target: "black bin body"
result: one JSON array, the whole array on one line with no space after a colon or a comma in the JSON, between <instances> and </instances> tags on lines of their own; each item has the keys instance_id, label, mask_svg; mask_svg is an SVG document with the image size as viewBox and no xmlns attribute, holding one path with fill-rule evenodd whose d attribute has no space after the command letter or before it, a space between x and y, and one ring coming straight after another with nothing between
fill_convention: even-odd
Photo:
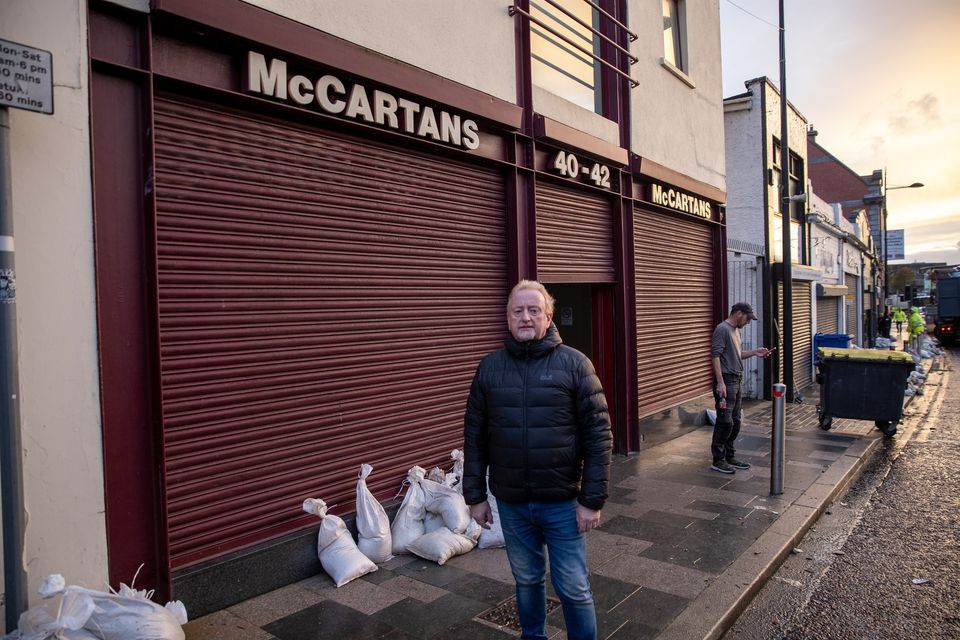
<instances>
[{"instance_id":1,"label":"black bin body","mask_svg":"<svg viewBox=\"0 0 960 640\"><path fill-rule=\"evenodd\" d=\"M818 366L822 377L820 402L822 415L831 417L898 422L901 417L907 379L915 367L914 362L892 361L877 361L835 358L822 358Z\"/></svg>"}]
</instances>

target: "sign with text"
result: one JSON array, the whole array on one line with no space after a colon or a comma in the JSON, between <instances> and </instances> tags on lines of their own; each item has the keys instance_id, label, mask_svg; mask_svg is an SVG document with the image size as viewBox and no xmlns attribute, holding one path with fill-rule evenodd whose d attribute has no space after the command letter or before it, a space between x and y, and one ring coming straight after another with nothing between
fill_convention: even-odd
<instances>
[{"instance_id":1,"label":"sign with text","mask_svg":"<svg viewBox=\"0 0 960 640\"><path fill-rule=\"evenodd\" d=\"M52 54L47 51L0 39L0 106L5 106L49 114L53 114L53 81Z\"/></svg>"},{"instance_id":2,"label":"sign with text","mask_svg":"<svg viewBox=\"0 0 960 640\"><path fill-rule=\"evenodd\" d=\"M905 242L903 229L886 230L886 252L888 260L900 260L905 259Z\"/></svg>"}]
</instances>

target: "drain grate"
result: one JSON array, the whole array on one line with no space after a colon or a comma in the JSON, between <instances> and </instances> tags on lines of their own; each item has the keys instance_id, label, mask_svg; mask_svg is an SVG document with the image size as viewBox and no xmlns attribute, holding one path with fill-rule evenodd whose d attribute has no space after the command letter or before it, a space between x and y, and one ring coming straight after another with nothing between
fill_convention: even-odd
<instances>
[{"instance_id":1,"label":"drain grate","mask_svg":"<svg viewBox=\"0 0 960 640\"><path fill-rule=\"evenodd\" d=\"M499 629L512 631L519 635L521 630L517 612L515 595L473 618L477 621ZM561 606L560 601L555 598L547 597L546 612L549 614Z\"/></svg>"}]
</instances>

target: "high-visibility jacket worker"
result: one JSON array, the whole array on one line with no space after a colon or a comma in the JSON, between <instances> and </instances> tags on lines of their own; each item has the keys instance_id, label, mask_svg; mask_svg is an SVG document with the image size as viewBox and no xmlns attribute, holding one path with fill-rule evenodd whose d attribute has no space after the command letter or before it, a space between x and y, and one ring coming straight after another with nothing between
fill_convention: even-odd
<instances>
[{"instance_id":1,"label":"high-visibility jacket worker","mask_svg":"<svg viewBox=\"0 0 960 640\"><path fill-rule=\"evenodd\" d=\"M892 318L893 322L901 324L907 320L906 315L903 309L897 308L894 312Z\"/></svg>"},{"instance_id":2,"label":"high-visibility jacket worker","mask_svg":"<svg viewBox=\"0 0 960 640\"><path fill-rule=\"evenodd\" d=\"M911 307L911 313L908 324L908 328L912 338L922 333L924 329L924 322L917 307Z\"/></svg>"}]
</instances>

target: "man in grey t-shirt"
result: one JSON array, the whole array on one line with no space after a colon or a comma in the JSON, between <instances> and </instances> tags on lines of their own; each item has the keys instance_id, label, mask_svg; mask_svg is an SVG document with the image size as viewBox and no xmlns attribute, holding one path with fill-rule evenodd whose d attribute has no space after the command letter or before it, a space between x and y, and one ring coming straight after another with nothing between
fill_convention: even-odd
<instances>
[{"instance_id":1,"label":"man in grey t-shirt","mask_svg":"<svg viewBox=\"0 0 960 640\"><path fill-rule=\"evenodd\" d=\"M737 469L748 469L750 465L735 458L734 442L739 434L741 423L741 414L743 359L755 356L767 358L773 351L762 347L747 351L742 351L740 330L756 317L749 303L739 302L732 306L730 315L715 328L712 339L711 356L716 385L713 390L717 413L711 447L713 462L710 469L731 475Z\"/></svg>"}]
</instances>

